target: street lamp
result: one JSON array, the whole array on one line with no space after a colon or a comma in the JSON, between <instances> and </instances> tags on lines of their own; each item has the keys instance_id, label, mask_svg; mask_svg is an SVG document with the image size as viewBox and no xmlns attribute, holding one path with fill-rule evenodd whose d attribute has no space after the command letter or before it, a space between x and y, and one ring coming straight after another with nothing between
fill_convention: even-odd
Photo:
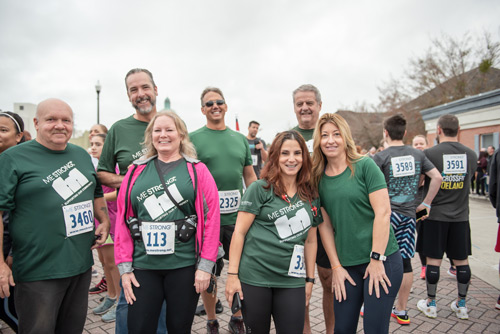
<instances>
[{"instance_id":1,"label":"street lamp","mask_svg":"<svg viewBox=\"0 0 500 334\"><path fill-rule=\"evenodd\" d=\"M101 86L99 80L98 80L95 86L96 91L97 95L97 124L100 124L100 116L99 118L100 113L99 108L100 108L99 97L101 89Z\"/></svg>"}]
</instances>

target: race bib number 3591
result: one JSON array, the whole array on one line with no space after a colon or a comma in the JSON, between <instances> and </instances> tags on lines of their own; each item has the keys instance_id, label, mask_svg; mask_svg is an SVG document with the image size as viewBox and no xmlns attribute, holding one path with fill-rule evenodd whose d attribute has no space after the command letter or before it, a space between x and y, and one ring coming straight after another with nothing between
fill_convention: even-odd
<instances>
[{"instance_id":1,"label":"race bib number 3591","mask_svg":"<svg viewBox=\"0 0 500 334\"><path fill-rule=\"evenodd\" d=\"M226 214L230 213L237 212L240 204L240 200L241 196L239 190L228 190L226 191L219 191L220 211L221 214Z\"/></svg>"},{"instance_id":2,"label":"race bib number 3591","mask_svg":"<svg viewBox=\"0 0 500 334\"><path fill-rule=\"evenodd\" d=\"M443 155L443 172L446 174L465 174L467 171L467 159L466 154L462 154L448 155L444 154L446 155Z\"/></svg>"},{"instance_id":3,"label":"race bib number 3591","mask_svg":"<svg viewBox=\"0 0 500 334\"><path fill-rule=\"evenodd\" d=\"M86 201L74 204L63 206L63 211L66 228L66 236L69 237L80 234L92 231L94 227L93 204L93 200L88 200L90 201Z\"/></svg>"}]
</instances>

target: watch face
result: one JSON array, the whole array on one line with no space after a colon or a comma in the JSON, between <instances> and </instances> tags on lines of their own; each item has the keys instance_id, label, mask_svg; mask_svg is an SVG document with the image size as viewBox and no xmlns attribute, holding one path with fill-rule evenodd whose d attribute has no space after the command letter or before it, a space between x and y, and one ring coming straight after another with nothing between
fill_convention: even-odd
<instances>
[{"instance_id":1,"label":"watch face","mask_svg":"<svg viewBox=\"0 0 500 334\"><path fill-rule=\"evenodd\" d=\"M371 254L371 258L376 259L374 260L379 260L380 258L380 254L376 253L377 252L372 252Z\"/></svg>"}]
</instances>

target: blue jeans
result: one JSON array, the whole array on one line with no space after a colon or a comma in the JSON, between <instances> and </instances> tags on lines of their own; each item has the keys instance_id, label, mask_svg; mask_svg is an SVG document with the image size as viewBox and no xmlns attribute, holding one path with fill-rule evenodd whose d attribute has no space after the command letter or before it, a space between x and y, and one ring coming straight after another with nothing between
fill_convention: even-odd
<instances>
[{"instance_id":1,"label":"blue jeans","mask_svg":"<svg viewBox=\"0 0 500 334\"><path fill-rule=\"evenodd\" d=\"M128 314L128 306L122 288L118 301L116 312L115 330L115 334L128 334L127 320ZM166 323L166 302L163 302L162 308L158 322L157 334L167 334ZM120 279L120 287L122 286Z\"/></svg>"}]
</instances>

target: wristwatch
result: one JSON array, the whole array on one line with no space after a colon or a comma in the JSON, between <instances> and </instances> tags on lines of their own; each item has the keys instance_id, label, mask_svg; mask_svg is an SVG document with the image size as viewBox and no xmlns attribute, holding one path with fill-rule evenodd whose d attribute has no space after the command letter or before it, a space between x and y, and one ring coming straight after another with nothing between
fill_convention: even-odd
<instances>
[{"instance_id":1,"label":"wristwatch","mask_svg":"<svg viewBox=\"0 0 500 334\"><path fill-rule=\"evenodd\" d=\"M307 282L313 283L314 285L315 281L315 278L306 277L305 280Z\"/></svg>"},{"instance_id":2,"label":"wristwatch","mask_svg":"<svg viewBox=\"0 0 500 334\"><path fill-rule=\"evenodd\" d=\"M372 251L370 254L370 258L373 259L381 261L385 261L387 258L386 256Z\"/></svg>"}]
</instances>

